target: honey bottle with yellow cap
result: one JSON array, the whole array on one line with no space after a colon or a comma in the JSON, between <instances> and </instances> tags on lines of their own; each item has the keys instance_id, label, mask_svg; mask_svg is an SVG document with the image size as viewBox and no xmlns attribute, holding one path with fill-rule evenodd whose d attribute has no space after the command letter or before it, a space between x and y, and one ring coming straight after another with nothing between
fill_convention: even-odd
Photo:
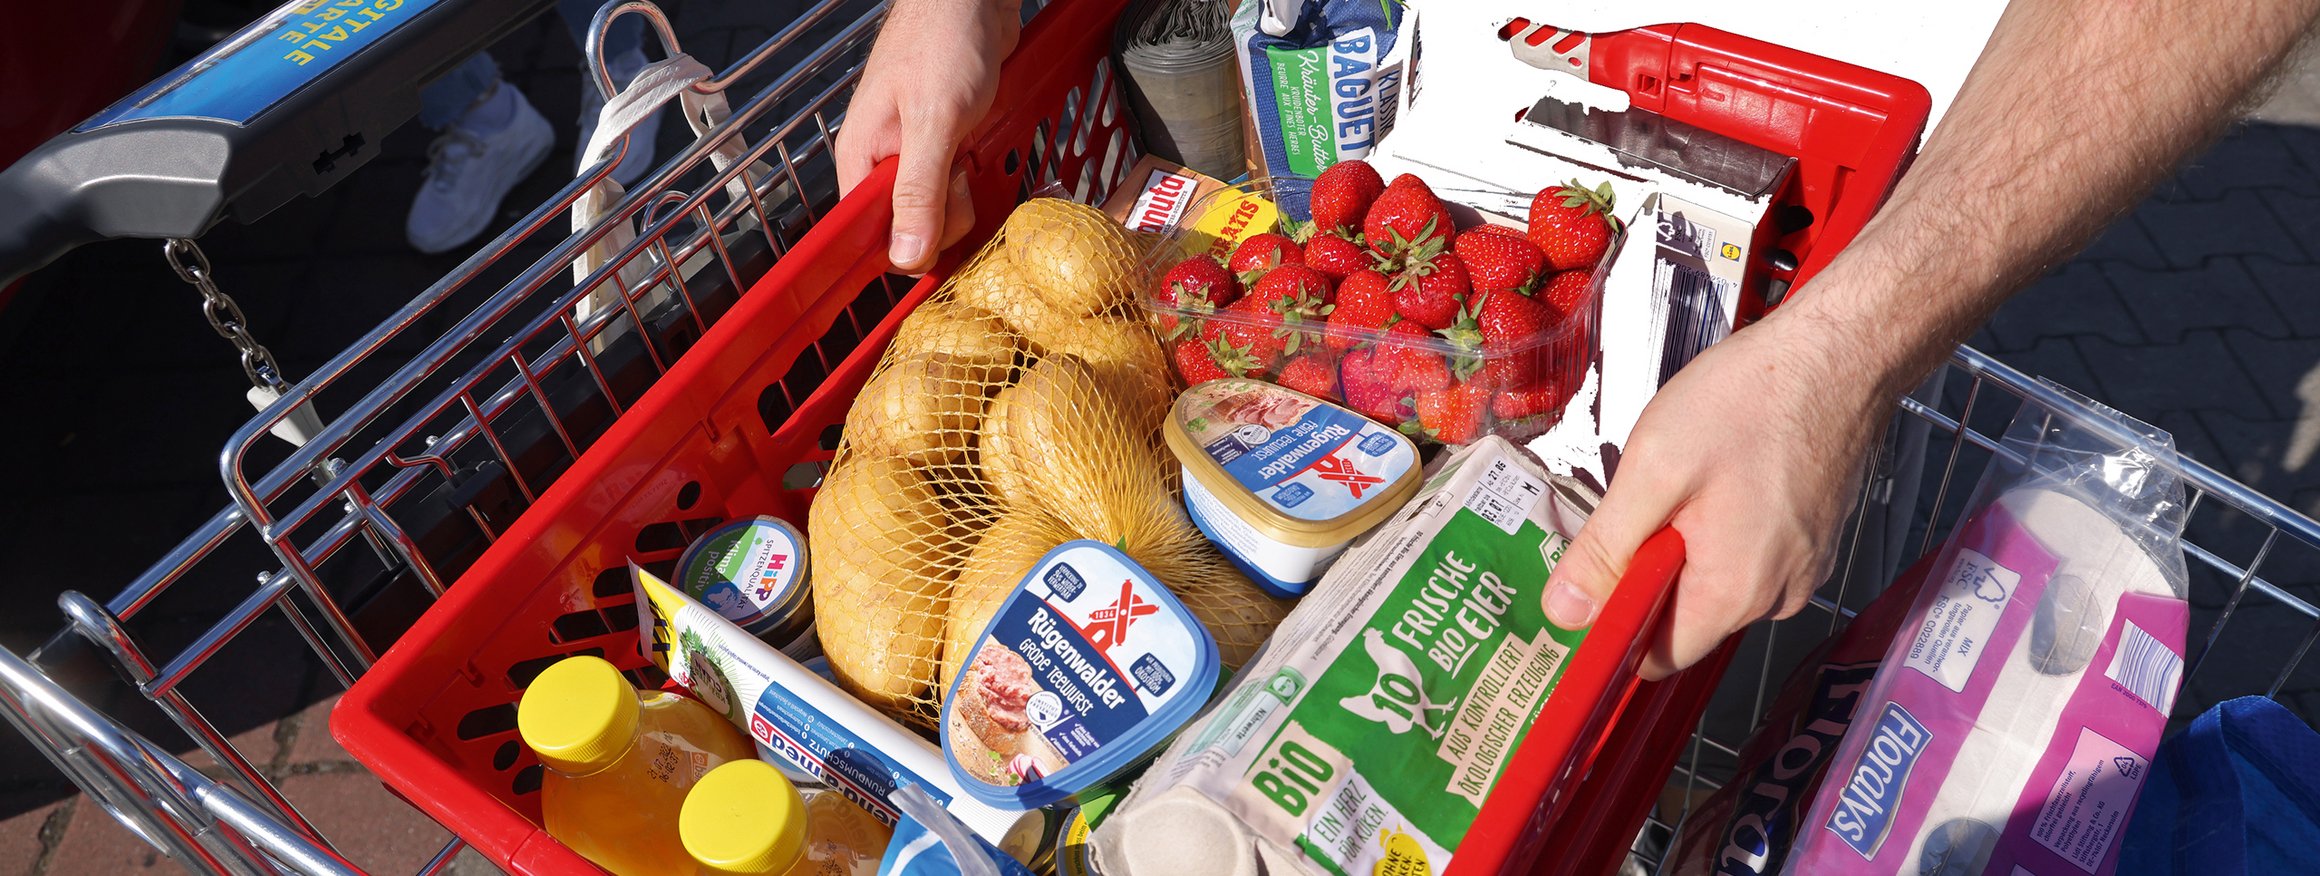
<instances>
[{"instance_id":1,"label":"honey bottle with yellow cap","mask_svg":"<svg viewBox=\"0 0 2320 876\"><path fill-rule=\"evenodd\" d=\"M727 763L700 779L684 802L678 828L685 848L703 876L874 876L891 837L891 829L833 791L802 794L782 773L760 760Z\"/></svg>"},{"instance_id":2,"label":"honey bottle with yellow cap","mask_svg":"<svg viewBox=\"0 0 2320 876\"><path fill-rule=\"evenodd\" d=\"M690 872L693 866L678 833L679 812L687 792L708 772L731 761L754 761L754 746L720 714L682 695L635 689L609 661L582 655L555 663L534 679L519 701L518 732L546 768L540 788L543 823L549 834L595 864L621 876L640 876Z\"/></svg>"}]
</instances>

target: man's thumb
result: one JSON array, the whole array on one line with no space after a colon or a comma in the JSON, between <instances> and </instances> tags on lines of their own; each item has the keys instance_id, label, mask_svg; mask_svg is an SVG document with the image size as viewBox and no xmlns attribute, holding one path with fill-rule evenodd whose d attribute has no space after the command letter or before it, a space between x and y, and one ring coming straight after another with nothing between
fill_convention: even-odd
<instances>
[{"instance_id":1,"label":"man's thumb","mask_svg":"<svg viewBox=\"0 0 2320 876\"><path fill-rule=\"evenodd\" d=\"M1613 486L1552 570L1543 603L1549 620L1564 629L1581 629L1593 623L1640 545L1666 523L1670 515L1667 505L1633 492L1622 492Z\"/></svg>"},{"instance_id":2,"label":"man's thumb","mask_svg":"<svg viewBox=\"0 0 2320 876\"><path fill-rule=\"evenodd\" d=\"M898 271L922 272L931 263L943 231L952 155L956 144L934 132L920 132L917 137L906 131L893 192L894 217L889 249L889 260Z\"/></svg>"}]
</instances>

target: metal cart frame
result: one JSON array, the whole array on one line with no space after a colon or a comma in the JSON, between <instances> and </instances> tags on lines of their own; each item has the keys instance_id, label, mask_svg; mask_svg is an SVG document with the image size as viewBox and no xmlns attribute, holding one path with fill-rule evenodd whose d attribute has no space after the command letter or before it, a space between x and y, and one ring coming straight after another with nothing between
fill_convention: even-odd
<instances>
[{"instance_id":1,"label":"metal cart frame","mask_svg":"<svg viewBox=\"0 0 2320 876\"><path fill-rule=\"evenodd\" d=\"M231 873L358 873L186 696L183 682L259 620L279 612L342 686L359 678L386 644L356 622L361 600L324 571L348 556L368 563L384 577L438 596L474 554L422 545L402 508L432 489L473 498L494 485L508 493L499 505L518 513L602 432L589 422L615 416L722 312L714 297L739 292L835 203L831 137L885 4L825 0L695 89L724 90L776 57L804 56L733 110L732 118L648 175L596 227L567 236L558 221L618 158L565 187L237 431L219 456L220 474L234 500L110 601L64 593L66 630L30 660L0 649L0 712L126 827L187 866ZM2032 403L2063 411L2085 403L1968 348L1944 366L1953 391L1933 400L1905 399L1902 410L1938 439L1922 470L1890 464L1864 487L1864 505L1883 500L1903 478L1922 478L1932 501L1912 510L1923 548L1933 546L1975 471L1974 456L1994 452L2010 406ZM1840 627L1860 602L1843 571L1802 616L1759 627L1718 695L1729 704L1703 719L1669 782L1673 801L1653 813L1631 851L1630 868L1653 869L1698 790L1716 788L1786 669L1780 642L1816 641ZM2221 608L2204 630L2195 628L2186 688L2244 603L2272 604L2314 622L2264 694L2277 694L2320 634L2320 610L2262 576L2266 562L2291 544L2320 551L2320 524L2192 459L2179 466L2194 509L2222 509L2262 527L2261 547L2241 561L2187 539L2195 591L2204 584L2226 588ZM231 776L223 782L209 778L70 694L43 672L44 658L76 637L100 646L131 682ZM128 625L231 541L261 541L277 564L188 646L170 655L149 652ZM566 283L566 266L620 223L642 218L642 233L584 281ZM320 430L285 456L264 437L305 405L326 409ZM875 282L848 316L857 339L906 291L893 277ZM558 381L586 381L608 410L581 411L557 398ZM573 305L606 283L620 290L619 306L575 317ZM487 542L507 521L468 500L456 504ZM614 14L644 14L672 44L666 20L647 4L630 2L597 17L598 34ZM812 356L825 373L849 352L842 337L815 344ZM705 162L716 149L747 138L746 158L719 172ZM425 337L427 318L470 307L436 337ZM421 872L441 871L462 847L455 837ZM523 430L554 459L543 465L515 438ZM2206 706L2189 694L2178 699L2179 716ZM548 248L525 265L514 254L526 245ZM1856 550L1863 530L1857 515L1847 541Z\"/></svg>"}]
</instances>

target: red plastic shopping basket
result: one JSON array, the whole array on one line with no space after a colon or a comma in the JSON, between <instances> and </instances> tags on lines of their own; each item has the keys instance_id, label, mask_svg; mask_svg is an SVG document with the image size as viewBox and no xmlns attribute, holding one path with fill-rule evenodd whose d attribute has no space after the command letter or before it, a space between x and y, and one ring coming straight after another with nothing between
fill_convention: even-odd
<instances>
[{"instance_id":1,"label":"red plastic shopping basket","mask_svg":"<svg viewBox=\"0 0 2320 876\"><path fill-rule=\"evenodd\" d=\"M1085 198L1101 197L1135 157L1106 56L1120 0L1059 0L1040 14L1005 67L997 107L973 140L965 161L981 227L944 265L895 301L881 290L893 171L886 166L838 205L542 495L344 697L331 718L333 736L394 790L501 866L522 873L590 872L594 869L539 827L538 765L515 735L514 704L531 678L557 659L593 653L633 671L647 665L635 648L635 613L622 567L631 560L669 564L688 539L729 516L771 514L801 522L846 410L900 321L975 242L985 239L1032 182L1061 181ZM1627 748L1605 742L1606 732L1636 697L1632 671L1682 559L1680 540L1670 531L1648 542L1459 849L1454 873L1522 872L1537 858L1547 829L1590 798L1591 759ZM1848 185L1837 199L1881 198L1884 189ZM1886 167L1845 166L1849 173L1890 179L1899 159ZM1623 850L1627 837L1604 835L1581 845ZM1835 166L1849 158L1799 156Z\"/></svg>"}]
</instances>

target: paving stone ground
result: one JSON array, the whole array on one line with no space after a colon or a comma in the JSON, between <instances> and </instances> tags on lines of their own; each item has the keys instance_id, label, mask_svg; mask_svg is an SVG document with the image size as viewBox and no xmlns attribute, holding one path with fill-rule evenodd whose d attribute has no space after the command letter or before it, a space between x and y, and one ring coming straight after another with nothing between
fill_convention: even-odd
<instances>
[{"instance_id":1,"label":"paving stone ground","mask_svg":"<svg viewBox=\"0 0 2320 876\"><path fill-rule=\"evenodd\" d=\"M2320 507L2320 126L2320 65L2302 64L2281 92L2075 257L2012 301L1972 343L2023 370L2047 376L2172 432L2185 453L2309 515ZM17 427L0 432L0 544L16 609L0 613L0 645L26 653L58 627L52 596L69 587L110 595L226 501L217 483L216 450L244 418L241 375L148 242L87 247L42 275L0 317L0 406ZM459 260L416 255L400 243L401 213L424 164L425 134L406 129L357 178L320 198L297 200L256 226L223 225L203 241L253 322L294 374L313 369ZM377 872L410 871L427 860L449 835L387 792L329 738L326 722L337 688L279 623L260 626L222 654L216 681L197 675L187 690L254 763L353 860ZM15 734L0 731L0 874L124 873L174 869L72 788ZM574 139L579 59L555 21L525 27L495 51L507 73L560 128L556 157L511 195L505 219L556 191ZM2301 616L2251 597L2191 685L2203 699L2263 690L2315 627ZM685 45L713 66L770 36L781 15L761 4L698 0L670 5ZM87 660L64 660L54 670L92 701L178 751L188 748L157 713ZM2211 500L2193 517L2193 540L2238 563L2253 556L2262 530ZM156 644L180 645L221 609L194 592L183 605L157 606L140 634ZM2320 558L2281 550L2264 566L2266 579L2309 599L2320 581ZM2308 717L2320 716L2320 667L2308 666L2281 682L2281 699ZM2230 582L2200 572L2194 602L2204 618L2216 616ZM454 872L492 872L471 852ZM238 569L271 568L269 558L254 553ZM682 142L674 124L663 135L664 151Z\"/></svg>"}]
</instances>

